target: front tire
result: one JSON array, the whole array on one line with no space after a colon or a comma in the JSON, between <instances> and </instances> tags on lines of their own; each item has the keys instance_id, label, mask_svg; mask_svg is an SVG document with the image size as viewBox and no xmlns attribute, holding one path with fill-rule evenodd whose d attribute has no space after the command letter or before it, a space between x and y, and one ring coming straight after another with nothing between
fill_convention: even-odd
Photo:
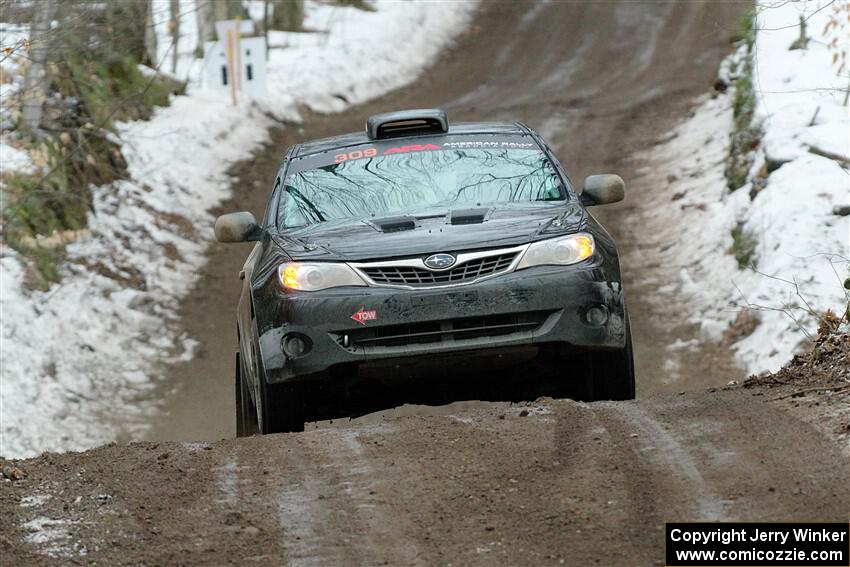
<instances>
[{"instance_id":1,"label":"front tire","mask_svg":"<svg viewBox=\"0 0 850 567\"><path fill-rule=\"evenodd\" d=\"M626 340L624 348L615 352L607 351L594 352L590 356L589 396L590 401L605 400L631 400L635 398L635 372L632 339L628 316L626 313Z\"/></svg>"},{"instance_id":2,"label":"front tire","mask_svg":"<svg viewBox=\"0 0 850 567\"><path fill-rule=\"evenodd\" d=\"M237 350L236 355L235 384L236 420L236 437L243 437L250 436L258 433L257 414L250 393L242 377L243 375L241 357Z\"/></svg>"},{"instance_id":3,"label":"front tire","mask_svg":"<svg viewBox=\"0 0 850 567\"><path fill-rule=\"evenodd\" d=\"M268 385L263 377L261 385L263 405L260 417L262 434L289 432L299 432L304 431L306 416L305 407L307 403L305 388L298 384Z\"/></svg>"},{"instance_id":4,"label":"front tire","mask_svg":"<svg viewBox=\"0 0 850 567\"><path fill-rule=\"evenodd\" d=\"M256 392L258 400L256 411L256 417L260 433L265 434L287 432L303 432L307 414L306 408L308 403L306 387L301 384L268 384L263 366L256 343L253 344L257 350L253 358L256 362L255 375L259 384Z\"/></svg>"}]
</instances>

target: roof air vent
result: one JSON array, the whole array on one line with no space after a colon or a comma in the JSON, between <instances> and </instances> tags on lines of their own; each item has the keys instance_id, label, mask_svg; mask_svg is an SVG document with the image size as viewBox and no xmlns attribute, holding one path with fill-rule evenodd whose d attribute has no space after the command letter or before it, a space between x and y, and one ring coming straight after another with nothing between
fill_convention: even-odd
<instances>
[{"instance_id":1,"label":"roof air vent","mask_svg":"<svg viewBox=\"0 0 850 567\"><path fill-rule=\"evenodd\" d=\"M448 121L445 111L438 109L421 109L392 112L370 116L367 120L366 131L369 138L373 140L392 138L403 136L446 133L448 129Z\"/></svg>"}]
</instances>

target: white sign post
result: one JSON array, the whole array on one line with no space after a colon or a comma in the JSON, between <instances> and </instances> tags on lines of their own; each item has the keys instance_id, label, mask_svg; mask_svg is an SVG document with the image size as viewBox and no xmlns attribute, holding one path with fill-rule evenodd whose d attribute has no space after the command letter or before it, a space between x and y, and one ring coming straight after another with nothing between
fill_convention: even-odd
<instances>
[{"instance_id":1,"label":"white sign post","mask_svg":"<svg viewBox=\"0 0 850 567\"><path fill-rule=\"evenodd\" d=\"M218 42L206 42L205 47L205 83L208 89L229 92L232 104L236 106L239 93L244 93L250 98L257 98L266 94L266 47L263 37L243 37L243 34L251 34L254 30L253 21L237 19L215 22Z\"/></svg>"}]
</instances>

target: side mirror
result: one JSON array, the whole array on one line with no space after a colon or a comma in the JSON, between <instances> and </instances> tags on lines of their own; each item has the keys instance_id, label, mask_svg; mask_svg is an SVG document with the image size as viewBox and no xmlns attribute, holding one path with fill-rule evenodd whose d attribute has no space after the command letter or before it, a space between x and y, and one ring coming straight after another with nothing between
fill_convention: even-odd
<instances>
[{"instance_id":1,"label":"side mirror","mask_svg":"<svg viewBox=\"0 0 850 567\"><path fill-rule=\"evenodd\" d=\"M618 202L623 200L625 195L625 183L619 175L609 174L593 175L586 178L584 182L583 189L580 195L581 202L586 206L600 205Z\"/></svg>"},{"instance_id":2,"label":"side mirror","mask_svg":"<svg viewBox=\"0 0 850 567\"><path fill-rule=\"evenodd\" d=\"M249 212L238 212L223 215L217 218L215 225L215 236L219 242L234 242L255 241L259 240L262 230L259 226L253 214Z\"/></svg>"}]
</instances>

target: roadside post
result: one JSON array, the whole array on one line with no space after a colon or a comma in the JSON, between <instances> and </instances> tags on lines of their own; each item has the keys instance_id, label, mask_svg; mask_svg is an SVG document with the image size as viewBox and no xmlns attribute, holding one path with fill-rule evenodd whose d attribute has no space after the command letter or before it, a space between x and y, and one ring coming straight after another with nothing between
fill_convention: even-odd
<instances>
[{"instance_id":1,"label":"roadside post","mask_svg":"<svg viewBox=\"0 0 850 567\"><path fill-rule=\"evenodd\" d=\"M260 98L266 94L266 47L264 37L251 37L254 32L254 21L238 19L218 21L215 25L218 41L206 42L204 46L204 85L207 90L216 91L229 98L232 105L236 106L242 95L250 99Z\"/></svg>"}]
</instances>

